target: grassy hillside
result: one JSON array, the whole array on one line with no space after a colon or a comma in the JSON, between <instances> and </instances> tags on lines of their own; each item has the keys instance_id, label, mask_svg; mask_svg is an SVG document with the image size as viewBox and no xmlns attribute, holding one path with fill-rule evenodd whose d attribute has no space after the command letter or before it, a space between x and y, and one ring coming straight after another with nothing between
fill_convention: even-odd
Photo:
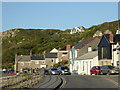
<instances>
[{"instance_id":1,"label":"grassy hillside","mask_svg":"<svg viewBox=\"0 0 120 90\"><path fill-rule=\"evenodd\" d=\"M14 29L3 32L2 41L2 58L3 64L14 63L14 59L15 53L26 55L29 55L29 53L32 49L33 54L41 54L45 51L46 53L50 51L51 49L55 48L59 49L64 47L67 44L74 45L80 41L80 40L88 38L93 36L94 33L98 30L102 31L103 32L109 29L110 30L114 32L112 33L115 33L118 27L118 21L113 21L115 22L111 22L110 21L109 26L107 22L99 25L93 26L89 28L86 29L84 33L69 34L70 30L71 29L68 29L64 31L59 30L55 29L45 29L47 30L41 29Z\"/></svg>"}]
</instances>

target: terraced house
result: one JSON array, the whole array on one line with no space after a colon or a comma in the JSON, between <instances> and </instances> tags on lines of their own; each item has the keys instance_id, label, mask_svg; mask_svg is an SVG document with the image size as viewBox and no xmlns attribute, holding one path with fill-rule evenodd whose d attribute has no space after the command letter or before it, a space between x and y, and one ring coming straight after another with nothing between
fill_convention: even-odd
<instances>
[{"instance_id":1,"label":"terraced house","mask_svg":"<svg viewBox=\"0 0 120 90\"><path fill-rule=\"evenodd\" d=\"M29 68L30 69L43 68L44 67L45 68L49 68L53 66L53 64L57 63L57 58L58 60L57 55L57 53L47 53L49 54L41 55L31 55L33 54L27 55L17 55L16 53L15 59L15 63L14 68L15 66L14 70L17 71L22 71L22 69Z\"/></svg>"}]
</instances>

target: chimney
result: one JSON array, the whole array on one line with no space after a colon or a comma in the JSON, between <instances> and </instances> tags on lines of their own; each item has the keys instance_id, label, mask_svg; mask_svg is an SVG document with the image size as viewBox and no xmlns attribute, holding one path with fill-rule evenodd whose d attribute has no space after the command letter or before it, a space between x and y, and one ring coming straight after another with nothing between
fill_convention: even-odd
<instances>
[{"instance_id":1,"label":"chimney","mask_svg":"<svg viewBox=\"0 0 120 90\"><path fill-rule=\"evenodd\" d=\"M30 56L32 56L32 51L30 51Z\"/></svg>"},{"instance_id":2,"label":"chimney","mask_svg":"<svg viewBox=\"0 0 120 90\"><path fill-rule=\"evenodd\" d=\"M88 52L92 51L92 47L90 45L88 48Z\"/></svg>"},{"instance_id":3,"label":"chimney","mask_svg":"<svg viewBox=\"0 0 120 90\"><path fill-rule=\"evenodd\" d=\"M71 45L66 45L66 50L70 50L71 49Z\"/></svg>"},{"instance_id":4,"label":"chimney","mask_svg":"<svg viewBox=\"0 0 120 90\"><path fill-rule=\"evenodd\" d=\"M110 32L110 37L109 40L111 44L113 41L113 34L114 33Z\"/></svg>"}]
</instances>

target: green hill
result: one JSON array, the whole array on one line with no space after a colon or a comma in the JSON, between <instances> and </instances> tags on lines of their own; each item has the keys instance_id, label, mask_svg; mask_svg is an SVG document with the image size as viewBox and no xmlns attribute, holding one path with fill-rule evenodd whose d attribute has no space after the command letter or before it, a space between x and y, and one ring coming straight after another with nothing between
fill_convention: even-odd
<instances>
[{"instance_id":1,"label":"green hill","mask_svg":"<svg viewBox=\"0 0 120 90\"><path fill-rule=\"evenodd\" d=\"M55 48L59 49L64 47L67 44L74 45L80 41L80 40L88 38L93 36L94 33L98 30L102 31L103 32L109 29L109 30L113 31L114 34L118 28L118 21L113 21L115 22L109 22L109 26L107 22L106 22L102 24L94 26L91 27L86 29L84 33L82 33L70 34L70 29L68 29L64 31L59 30L55 29L24 29L18 28L20 29L14 29L3 32L1 33L3 34L2 39L2 61L4 65L10 63L14 63L15 53L21 54L24 55L29 55L29 53L32 49L33 54L43 54L44 50L46 53L48 52L52 49Z\"/></svg>"}]
</instances>

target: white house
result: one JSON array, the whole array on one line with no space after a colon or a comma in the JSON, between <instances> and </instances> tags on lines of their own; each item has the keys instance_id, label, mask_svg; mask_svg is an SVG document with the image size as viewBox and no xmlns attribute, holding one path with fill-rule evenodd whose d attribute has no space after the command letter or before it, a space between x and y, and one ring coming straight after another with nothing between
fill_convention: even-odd
<instances>
[{"instance_id":1,"label":"white house","mask_svg":"<svg viewBox=\"0 0 120 90\"><path fill-rule=\"evenodd\" d=\"M90 75L90 69L94 66L98 66L98 51L91 51L77 58L78 59L74 62L75 64L74 63L75 67L74 65L75 68L74 69L76 70L78 74L85 75Z\"/></svg>"},{"instance_id":2,"label":"white house","mask_svg":"<svg viewBox=\"0 0 120 90\"><path fill-rule=\"evenodd\" d=\"M92 36L94 37L98 36L102 36L103 35L101 31L96 31L94 35Z\"/></svg>"},{"instance_id":3,"label":"white house","mask_svg":"<svg viewBox=\"0 0 120 90\"><path fill-rule=\"evenodd\" d=\"M71 30L70 34L79 33L80 32L84 32L85 28L82 26L80 27L75 27Z\"/></svg>"}]
</instances>

